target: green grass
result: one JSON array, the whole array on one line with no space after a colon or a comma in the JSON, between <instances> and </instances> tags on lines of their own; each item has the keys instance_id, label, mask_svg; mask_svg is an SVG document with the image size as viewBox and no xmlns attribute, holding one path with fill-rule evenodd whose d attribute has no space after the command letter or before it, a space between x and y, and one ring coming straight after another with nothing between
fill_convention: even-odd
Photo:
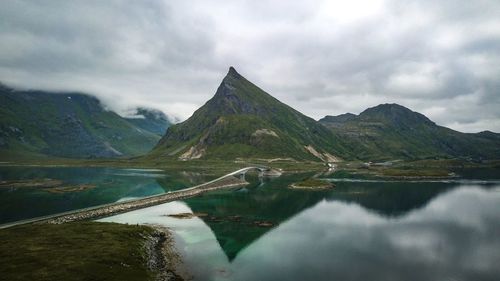
<instances>
[{"instance_id":1,"label":"green grass","mask_svg":"<svg viewBox=\"0 0 500 281\"><path fill-rule=\"evenodd\" d=\"M110 280L152 280L154 276L146 267L143 244L147 236L151 234L153 229L143 226L136 226L108 223L83 222L58 225L27 225L0 230L0 279L13 281L18 280Z\"/></svg>"},{"instance_id":2,"label":"green grass","mask_svg":"<svg viewBox=\"0 0 500 281\"><path fill-rule=\"evenodd\" d=\"M449 177L460 176L468 171L481 171L485 172L492 171L498 171L500 168L500 160L495 160L478 162L461 159L437 159L433 160L427 159L428 160L406 161L399 161L387 166L373 165L369 166L361 162L347 162L339 163L333 176L337 178L356 178L360 179L381 178L394 178L398 179L413 178L445 178Z\"/></svg>"},{"instance_id":3,"label":"green grass","mask_svg":"<svg viewBox=\"0 0 500 281\"><path fill-rule=\"evenodd\" d=\"M432 168L422 169L410 168L406 168L400 169L402 168L388 169L387 168L379 170L379 175L383 176L392 177L420 177L439 178L450 177L452 173L448 170L443 168Z\"/></svg>"},{"instance_id":4,"label":"green grass","mask_svg":"<svg viewBox=\"0 0 500 281\"><path fill-rule=\"evenodd\" d=\"M13 153L9 158L2 158L2 161L7 161L9 165L69 166L74 167L105 167L128 168L152 168L170 171L196 171L207 175L220 176L244 167L256 165L260 165L282 170L286 173L312 171L317 173L326 170L325 164L318 161L297 161L285 160L271 161L260 158L241 158L229 160L219 159L198 159L185 161L169 158L160 158L150 155L142 157L123 159L70 159L42 156L34 158L28 156L22 157ZM365 166L361 161L348 161L337 163L334 176L345 178L398 177L445 177L458 169L500 169L500 160L484 161L480 163L461 159L446 159L428 160L402 161L396 162L390 166Z\"/></svg>"},{"instance_id":5,"label":"green grass","mask_svg":"<svg viewBox=\"0 0 500 281\"><path fill-rule=\"evenodd\" d=\"M308 178L308 179L295 183L290 187L294 188L315 189L328 189L333 187L333 184L325 181L313 178Z\"/></svg>"},{"instance_id":6,"label":"green grass","mask_svg":"<svg viewBox=\"0 0 500 281\"><path fill-rule=\"evenodd\" d=\"M170 158L160 158L149 155L141 157L113 159L84 159L62 158L51 157L44 155L39 155L35 157L31 154L25 155L21 155L17 153L10 153L2 154L0 149L1 161L6 163L0 165L15 166L43 166L74 167L99 167L159 169L172 172L191 171L213 176L217 177L245 167L257 165L280 169L288 173L294 172L313 171L318 172L325 169L325 164L318 161L302 161L298 162L287 160L269 161L259 158L242 158L230 160L216 159L196 159L188 161L182 161Z\"/></svg>"}]
</instances>

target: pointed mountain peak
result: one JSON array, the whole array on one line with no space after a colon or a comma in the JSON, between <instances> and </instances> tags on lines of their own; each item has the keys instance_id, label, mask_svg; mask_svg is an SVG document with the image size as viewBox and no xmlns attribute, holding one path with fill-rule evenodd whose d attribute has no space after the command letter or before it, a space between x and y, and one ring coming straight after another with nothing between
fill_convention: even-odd
<instances>
[{"instance_id":1,"label":"pointed mountain peak","mask_svg":"<svg viewBox=\"0 0 500 281\"><path fill-rule=\"evenodd\" d=\"M182 160L186 160L207 157L217 158L222 157L226 159L244 157L270 156L271 157L292 156L296 159L314 159L326 152L336 154L329 144L333 144L329 137L333 137L327 128L278 100L239 74L231 66L227 74L217 89L215 95L197 110L193 114L190 118L183 122L170 127L153 152L174 156Z\"/></svg>"},{"instance_id":2,"label":"pointed mountain peak","mask_svg":"<svg viewBox=\"0 0 500 281\"><path fill-rule=\"evenodd\" d=\"M226 76L226 77L230 76L231 77L238 78L242 77L236 70L232 65L231 67L230 65L229 70Z\"/></svg>"},{"instance_id":3,"label":"pointed mountain peak","mask_svg":"<svg viewBox=\"0 0 500 281\"><path fill-rule=\"evenodd\" d=\"M218 88L213 98L208 101L206 105L210 107L210 111L219 114L256 114L268 110L272 110L268 107L276 107L280 102L249 81L237 72L235 68L231 66L227 74Z\"/></svg>"}]
</instances>

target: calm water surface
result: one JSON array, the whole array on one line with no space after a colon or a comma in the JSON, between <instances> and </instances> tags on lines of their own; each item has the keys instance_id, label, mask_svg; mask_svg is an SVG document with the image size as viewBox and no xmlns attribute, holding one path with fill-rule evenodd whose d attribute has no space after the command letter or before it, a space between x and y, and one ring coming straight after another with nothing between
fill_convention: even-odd
<instances>
[{"instance_id":1,"label":"calm water surface","mask_svg":"<svg viewBox=\"0 0 500 281\"><path fill-rule=\"evenodd\" d=\"M182 201L168 203L107 218L100 220L125 223L158 224L169 227L174 232L176 247L183 257L185 270L196 280L499 280L500 266L500 180L487 179L499 174L480 172L467 175L467 180L459 179L444 181L406 182L331 178L337 188L327 191L304 191L287 189L289 185L310 175L285 175L279 178L260 181L257 177L247 176L252 184L242 189L212 193ZM204 182L214 177L191 172L168 172L157 170L98 168L68 168L0 167L0 181L53 179L62 181L62 186L91 185L87 190L54 192L49 189L32 186L12 188L0 187L0 223L4 223L167 192ZM167 215L188 212L198 215L189 219L178 219Z\"/></svg>"},{"instance_id":2,"label":"calm water surface","mask_svg":"<svg viewBox=\"0 0 500 281\"><path fill-rule=\"evenodd\" d=\"M178 250L184 258L186 268L195 280L497 280L500 275L500 195L500 183L496 180L464 180L421 182L348 181L335 180L336 189L328 191L293 191L286 188L291 182L300 180L301 174L260 182L255 179L251 185L239 190L214 193L182 201L169 203L123 214L101 220L125 223L146 223L163 225L172 229ZM172 218L167 215L186 212L198 213L198 217L187 219Z\"/></svg>"},{"instance_id":3,"label":"calm water surface","mask_svg":"<svg viewBox=\"0 0 500 281\"><path fill-rule=\"evenodd\" d=\"M32 186L26 186L13 188L9 187L0 187L0 224L19 220L26 219L110 203L153 195L187 187L204 182L211 178L198 173L188 172L175 172L168 173L161 170L137 169L91 168L65 168L57 167L53 168L39 167L0 167L0 182L39 180L43 179L60 180L62 188L86 184L92 187L81 191L67 192L56 192L52 189Z\"/></svg>"}]
</instances>

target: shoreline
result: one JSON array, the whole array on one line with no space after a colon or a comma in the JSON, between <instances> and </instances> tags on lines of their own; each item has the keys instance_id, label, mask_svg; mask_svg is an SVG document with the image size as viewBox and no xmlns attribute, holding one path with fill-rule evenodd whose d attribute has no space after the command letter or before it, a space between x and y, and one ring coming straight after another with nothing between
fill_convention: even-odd
<instances>
[{"instance_id":1,"label":"shoreline","mask_svg":"<svg viewBox=\"0 0 500 281\"><path fill-rule=\"evenodd\" d=\"M93 220L106 217L131 211L170 202L200 195L207 192L223 189L240 187L249 184L244 178L237 177L253 169L262 169L254 167L247 167L228 174L208 182L189 188L143 198L131 201L113 203L85 209L72 211L43 217L9 223L0 225L0 229L7 228L18 225L29 224L41 224L45 223L54 224L60 224L70 222L88 220ZM263 175L272 174L273 170L267 168L269 171L262 172Z\"/></svg>"},{"instance_id":2,"label":"shoreline","mask_svg":"<svg viewBox=\"0 0 500 281\"><path fill-rule=\"evenodd\" d=\"M235 178L233 179L223 179L224 183L216 184L210 182L186 189L175 191L131 201L111 204L111 205L80 212L76 211L75 213L61 216L35 223L42 223L59 224L69 222L85 220L93 220L123 213L135 210L149 207L183 199L200 195L207 192L228 188L233 188L243 186L249 183Z\"/></svg>"},{"instance_id":3,"label":"shoreline","mask_svg":"<svg viewBox=\"0 0 500 281\"><path fill-rule=\"evenodd\" d=\"M169 228L164 226L153 224L145 224L143 225L153 229L154 231L146 241L144 247L146 253L146 257L147 266L150 271L155 273L156 277L153 279L157 281L172 280L179 281L190 280L191 276L184 267L184 262L175 245L173 234Z\"/></svg>"},{"instance_id":4,"label":"shoreline","mask_svg":"<svg viewBox=\"0 0 500 281\"><path fill-rule=\"evenodd\" d=\"M302 186L294 184L292 184L288 187L291 189L298 190L330 190L334 188L332 185L314 186Z\"/></svg>"}]
</instances>

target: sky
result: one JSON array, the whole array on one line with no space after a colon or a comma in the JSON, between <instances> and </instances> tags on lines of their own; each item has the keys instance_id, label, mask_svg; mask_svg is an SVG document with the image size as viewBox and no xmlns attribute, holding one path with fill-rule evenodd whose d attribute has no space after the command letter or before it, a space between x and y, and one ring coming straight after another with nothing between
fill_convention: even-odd
<instances>
[{"instance_id":1,"label":"sky","mask_svg":"<svg viewBox=\"0 0 500 281\"><path fill-rule=\"evenodd\" d=\"M234 66L240 74L283 102L315 119L348 112L359 113L365 109L383 103L397 103L424 114L437 123L464 132L492 131L500 132L500 0L382 0L316 1L310 0L282 1L194 0L172 1L98 1L44 0L22 1L3 0L0 9L0 82L18 88L84 92L98 96L110 108L124 114L137 105L159 108L176 120L184 120L214 95L229 66Z\"/></svg>"}]
</instances>

